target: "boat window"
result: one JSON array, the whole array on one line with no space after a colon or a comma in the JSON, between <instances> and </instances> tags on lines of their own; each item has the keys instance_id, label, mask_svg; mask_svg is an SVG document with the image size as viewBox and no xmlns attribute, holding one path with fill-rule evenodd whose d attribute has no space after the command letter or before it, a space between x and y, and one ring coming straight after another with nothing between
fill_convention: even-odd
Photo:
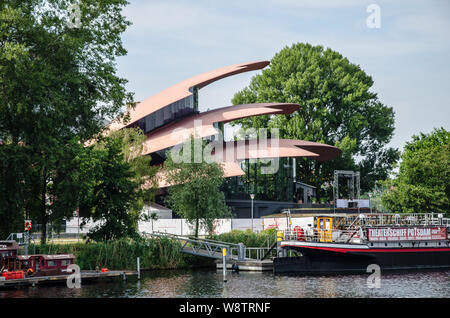
<instances>
[{"instance_id":1,"label":"boat window","mask_svg":"<svg viewBox=\"0 0 450 318\"><path fill-rule=\"evenodd\" d=\"M47 264L48 267L52 267L56 266L56 261L48 261Z\"/></svg>"},{"instance_id":2,"label":"boat window","mask_svg":"<svg viewBox=\"0 0 450 318\"><path fill-rule=\"evenodd\" d=\"M70 260L61 260L61 266L66 266L70 264Z\"/></svg>"}]
</instances>

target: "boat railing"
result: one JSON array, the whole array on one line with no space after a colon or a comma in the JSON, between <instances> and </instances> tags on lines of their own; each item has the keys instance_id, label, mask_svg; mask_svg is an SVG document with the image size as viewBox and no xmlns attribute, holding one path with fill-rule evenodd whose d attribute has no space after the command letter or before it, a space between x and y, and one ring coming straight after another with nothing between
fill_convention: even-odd
<instances>
[{"instance_id":1,"label":"boat railing","mask_svg":"<svg viewBox=\"0 0 450 318\"><path fill-rule=\"evenodd\" d=\"M381 222L375 223L364 217L360 218L356 223L354 218L348 227L342 224L340 228L326 229L321 229L309 227L298 229L288 229L283 232L284 240L291 240L315 242L363 243L367 240L366 235L366 229L373 227L431 227L447 227L450 232L450 219L434 215L420 215L420 219L417 215L409 215L402 218L397 217L392 220L395 222Z\"/></svg>"},{"instance_id":2,"label":"boat railing","mask_svg":"<svg viewBox=\"0 0 450 318\"><path fill-rule=\"evenodd\" d=\"M270 247L245 247L244 250L244 259L251 260L258 260L260 261L265 259L269 259L275 256L276 256L277 250ZM238 259L239 250L235 247L231 247L230 250L230 254L232 259Z\"/></svg>"},{"instance_id":3,"label":"boat railing","mask_svg":"<svg viewBox=\"0 0 450 318\"><path fill-rule=\"evenodd\" d=\"M323 231L319 231L316 229L307 230L302 232L293 230L284 230L284 240L295 241L320 242L331 242L360 243L365 240L365 233L358 226L358 228L342 230L338 229L332 229Z\"/></svg>"},{"instance_id":4,"label":"boat railing","mask_svg":"<svg viewBox=\"0 0 450 318\"><path fill-rule=\"evenodd\" d=\"M396 213L391 213L389 214L362 214L346 218L343 224L345 226L353 225L368 226L443 226L450 227L450 218L444 217L443 214L437 213L402 213L404 214Z\"/></svg>"}]
</instances>

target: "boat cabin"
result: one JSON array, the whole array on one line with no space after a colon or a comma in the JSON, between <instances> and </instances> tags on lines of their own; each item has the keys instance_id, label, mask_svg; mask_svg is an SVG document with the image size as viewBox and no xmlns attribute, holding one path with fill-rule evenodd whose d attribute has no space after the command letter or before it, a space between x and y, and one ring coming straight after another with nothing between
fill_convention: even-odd
<instances>
[{"instance_id":1,"label":"boat cabin","mask_svg":"<svg viewBox=\"0 0 450 318\"><path fill-rule=\"evenodd\" d=\"M35 255L21 255L17 257L17 265L18 269L26 271L29 275L38 276L42 276L62 274L67 268L70 264L74 264L75 255L71 254L63 254L51 255L37 254Z\"/></svg>"},{"instance_id":2,"label":"boat cabin","mask_svg":"<svg viewBox=\"0 0 450 318\"><path fill-rule=\"evenodd\" d=\"M377 213L375 214L323 214L314 216L314 235L309 240L320 242L346 242L361 243L364 241L370 241L372 246L376 245L372 242L390 241L442 241L449 240L450 223L450 219L432 213L428 214L385 214ZM396 229L390 231L385 229Z\"/></svg>"},{"instance_id":3,"label":"boat cabin","mask_svg":"<svg viewBox=\"0 0 450 318\"><path fill-rule=\"evenodd\" d=\"M17 255L17 250L18 252L19 247L18 243L15 241L0 241L0 270L2 271L6 269L8 270L9 269L14 268Z\"/></svg>"}]
</instances>

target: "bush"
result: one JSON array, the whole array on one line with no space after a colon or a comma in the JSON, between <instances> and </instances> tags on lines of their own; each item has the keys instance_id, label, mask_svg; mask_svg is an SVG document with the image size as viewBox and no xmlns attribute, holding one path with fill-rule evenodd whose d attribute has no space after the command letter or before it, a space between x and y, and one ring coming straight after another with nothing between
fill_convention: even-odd
<instances>
[{"instance_id":1,"label":"bush","mask_svg":"<svg viewBox=\"0 0 450 318\"><path fill-rule=\"evenodd\" d=\"M242 243L247 247L267 247L267 245L271 246L276 240L276 229L269 229L256 233L249 230L244 231L240 230L234 230L230 232L217 235L212 235L208 237L208 239L226 242L237 244Z\"/></svg>"},{"instance_id":2,"label":"bush","mask_svg":"<svg viewBox=\"0 0 450 318\"><path fill-rule=\"evenodd\" d=\"M93 270L98 266L99 268L106 267L110 269L122 269L136 270L136 258L140 256L140 263L141 269L174 269L194 266L197 261L193 256L182 254L180 244L167 238L156 238L152 239L130 240L125 239L103 242L97 242L66 244L58 244L36 245L34 247L36 254L74 254L76 258L75 262L82 270ZM30 250L34 250L32 245Z\"/></svg>"}]
</instances>

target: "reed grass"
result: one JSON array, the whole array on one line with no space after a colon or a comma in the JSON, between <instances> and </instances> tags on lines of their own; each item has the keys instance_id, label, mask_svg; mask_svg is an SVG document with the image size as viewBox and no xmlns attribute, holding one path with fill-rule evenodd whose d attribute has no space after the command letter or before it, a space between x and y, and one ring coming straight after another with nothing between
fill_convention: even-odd
<instances>
[{"instance_id":1,"label":"reed grass","mask_svg":"<svg viewBox=\"0 0 450 318\"><path fill-rule=\"evenodd\" d=\"M266 247L272 245L276 240L276 229L269 229L257 233L250 230L243 231L241 230L234 230L230 232L217 235L212 235L208 236L208 239L238 244L239 243L243 243L247 247Z\"/></svg>"},{"instance_id":2,"label":"reed grass","mask_svg":"<svg viewBox=\"0 0 450 318\"><path fill-rule=\"evenodd\" d=\"M124 239L115 241L80 243L39 245L31 246L30 250L37 254L73 254L76 258L75 262L82 270L93 270L97 267L102 268L135 270L137 257L140 257L140 266L142 270L155 269L172 269L189 268L198 265L199 260L194 257L182 253L180 243L166 238L150 238L152 239L132 240Z\"/></svg>"}]
</instances>

